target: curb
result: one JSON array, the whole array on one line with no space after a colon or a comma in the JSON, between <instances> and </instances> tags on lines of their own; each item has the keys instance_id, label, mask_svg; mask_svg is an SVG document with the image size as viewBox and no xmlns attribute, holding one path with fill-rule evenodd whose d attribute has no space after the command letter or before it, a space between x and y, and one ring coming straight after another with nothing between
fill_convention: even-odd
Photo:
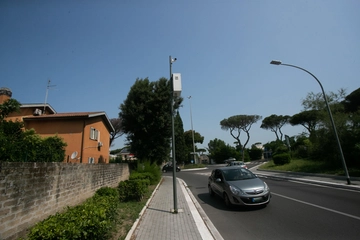
<instances>
[{"instance_id":1,"label":"curb","mask_svg":"<svg viewBox=\"0 0 360 240\"><path fill-rule=\"evenodd\" d=\"M205 212L200 205L193 194L192 193L185 181L179 178L177 178L180 182L182 184L183 190L185 190L195 207L207 229L212 236L214 240L224 240L216 228L208 217ZM205 238L208 239L210 238Z\"/></svg>"}]
</instances>

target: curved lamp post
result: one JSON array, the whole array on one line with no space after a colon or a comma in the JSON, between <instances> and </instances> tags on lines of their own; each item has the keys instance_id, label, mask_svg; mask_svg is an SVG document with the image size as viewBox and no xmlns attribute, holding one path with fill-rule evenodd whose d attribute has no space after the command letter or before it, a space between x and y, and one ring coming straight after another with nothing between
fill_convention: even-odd
<instances>
[{"instance_id":1,"label":"curved lamp post","mask_svg":"<svg viewBox=\"0 0 360 240\"><path fill-rule=\"evenodd\" d=\"M170 99L171 105L171 111L172 131L172 154L173 174L173 190L174 206L173 213L178 213L177 200L176 178L176 168L175 149L175 140L174 121L174 113L173 115L174 109L174 90L173 86L172 67L172 63L176 61L177 59L178 58L173 58L170 56L169 55L170 74L171 94L171 101Z\"/></svg>"},{"instance_id":2,"label":"curved lamp post","mask_svg":"<svg viewBox=\"0 0 360 240\"><path fill-rule=\"evenodd\" d=\"M327 109L331 122L334 133L337 143L341 157L343 166L347 180L347 184L351 184L349 175L346 164L342 149L338 135L334 121L332 115L328 102L326 97L325 92L321 83L317 78L315 78L317 77L307 70L297 66L288 64L285 64L280 61L276 60L273 60L269 63L275 65L280 65L292 67L302 70L306 72L312 76L319 84L321 88L324 100L325 100L326 105Z\"/></svg>"}]
</instances>

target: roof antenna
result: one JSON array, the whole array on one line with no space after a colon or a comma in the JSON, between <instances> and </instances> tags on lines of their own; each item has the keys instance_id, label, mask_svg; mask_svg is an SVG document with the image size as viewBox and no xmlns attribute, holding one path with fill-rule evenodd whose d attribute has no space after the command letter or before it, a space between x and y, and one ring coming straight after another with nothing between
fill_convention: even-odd
<instances>
[{"instance_id":1,"label":"roof antenna","mask_svg":"<svg viewBox=\"0 0 360 240\"><path fill-rule=\"evenodd\" d=\"M48 91L51 87L55 87L57 85L50 85L50 81L51 82L49 78L47 86L45 99L44 106L44 111L43 111L45 115L45 110L47 102L48 92Z\"/></svg>"}]
</instances>

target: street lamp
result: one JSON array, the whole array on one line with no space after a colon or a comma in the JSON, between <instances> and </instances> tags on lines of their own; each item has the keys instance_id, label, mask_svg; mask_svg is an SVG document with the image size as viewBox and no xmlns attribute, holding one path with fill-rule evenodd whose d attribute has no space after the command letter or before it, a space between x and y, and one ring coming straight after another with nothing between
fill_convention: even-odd
<instances>
[{"instance_id":1,"label":"street lamp","mask_svg":"<svg viewBox=\"0 0 360 240\"><path fill-rule=\"evenodd\" d=\"M193 154L195 163L198 163L196 162L195 151L194 136L193 124L192 117L192 113L191 100L190 100L192 96L188 96L188 97L190 104L190 112L191 124L192 136L193 150Z\"/></svg>"},{"instance_id":2,"label":"street lamp","mask_svg":"<svg viewBox=\"0 0 360 240\"><path fill-rule=\"evenodd\" d=\"M351 184L350 179L345 160L340 142L336 128L332 115L328 102L326 97L325 92L321 83L317 78L315 78L317 77L307 70L297 66L288 64L285 64L280 61L276 60L273 60L269 63L275 65L280 65L292 67L302 70L306 72L312 76L319 84L321 88L323 96L323 97L325 101L327 109L331 122L334 133L337 143L341 157L343 166L347 180L347 184L349 185Z\"/></svg>"},{"instance_id":3,"label":"street lamp","mask_svg":"<svg viewBox=\"0 0 360 240\"><path fill-rule=\"evenodd\" d=\"M176 61L178 59L176 58L172 58L170 55L169 58L170 72L171 96L170 100L171 106L171 111L172 131L172 154L173 174L173 190L174 206L173 213L178 213L177 202L177 197L176 178L176 168L175 149L175 140L174 121L174 113L173 115L174 109L174 88L172 72L172 63Z\"/></svg>"}]
</instances>

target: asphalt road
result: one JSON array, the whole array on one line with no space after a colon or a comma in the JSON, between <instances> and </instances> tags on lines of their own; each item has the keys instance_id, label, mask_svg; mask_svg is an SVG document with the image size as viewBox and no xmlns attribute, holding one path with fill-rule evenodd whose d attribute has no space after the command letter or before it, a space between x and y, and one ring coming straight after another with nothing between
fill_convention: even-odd
<instances>
[{"instance_id":1,"label":"asphalt road","mask_svg":"<svg viewBox=\"0 0 360 240\"><path fill-rule=\"evenodd\" d=\"M267 207L244 208L240 207L227 208L220 197L210 197L208 193L207 184L208 177L212 169L210 168L206 170L184 171L177 173L177 177L183 179L187 184L209 218L225 240L253 239L356 239L360 239L360 192L353 191L293 182L262 179L268 183L273 196L270 203ZM172 173L163 173L166 175L172 175Z\"/></svg>"}]
</instances>

